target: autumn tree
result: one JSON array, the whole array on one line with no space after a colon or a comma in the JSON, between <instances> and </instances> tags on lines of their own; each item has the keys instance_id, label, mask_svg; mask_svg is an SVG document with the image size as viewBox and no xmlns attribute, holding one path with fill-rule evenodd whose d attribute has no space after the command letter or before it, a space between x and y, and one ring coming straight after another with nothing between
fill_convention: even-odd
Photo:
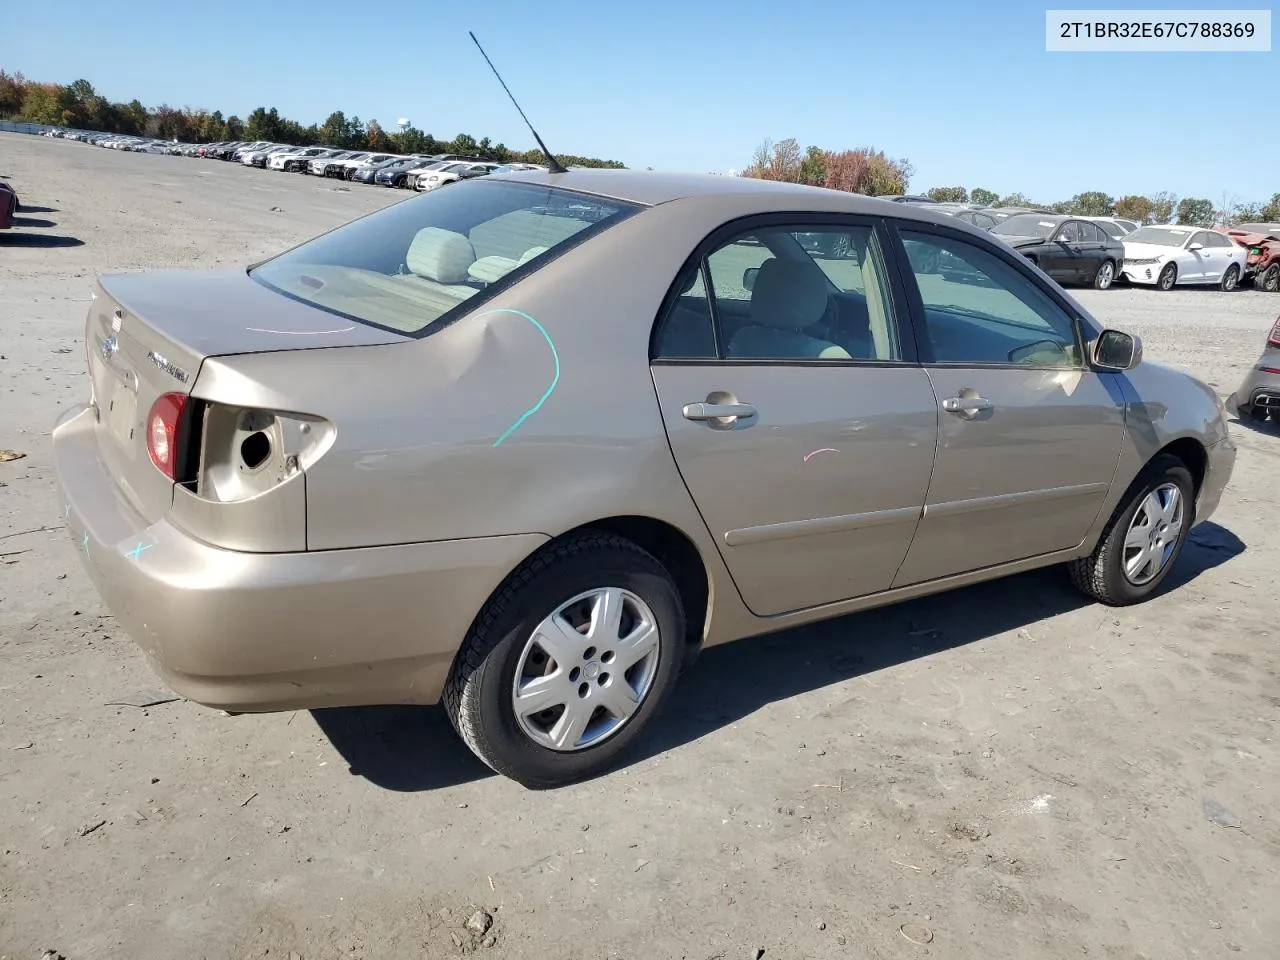
<instances>
[{"instance_id":1,"label":"autumn tree","mask_svg":"<svg viewBox=\"0 0 1280 960\"><path fill-rule=\"evenodd\" d=\"M1132 220L1140 224L1148 222L1153 206L1151 199L1142 195L1125 195L1115 201L1114 208L1115 215L1122 218Z\"/></svg>"},{"instance_id":2,"label":"autumn tree","mask_svg":"<svg viewBox=\"0 0 1280 960\"><path fill-rule=\"evenodd\" d=\"M957 186L953 187L932 187L925 193L929 198L941 203L965 203L969 201L969 193L965 187Z\"/></svg>"}]
</instances>

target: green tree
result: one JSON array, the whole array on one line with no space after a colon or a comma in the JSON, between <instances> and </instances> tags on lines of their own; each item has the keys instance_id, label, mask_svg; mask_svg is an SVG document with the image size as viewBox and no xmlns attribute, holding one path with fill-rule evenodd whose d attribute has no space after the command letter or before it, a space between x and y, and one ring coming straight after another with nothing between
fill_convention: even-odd
<instances>
[{"instance_id":1,"label":"green tree","mask_svg":"<svg viewBox=\"0 0 1280 960\"><path fill-rule=\"evenodd\" d=\"M1177 220L1179 224L1207 227L1213 224L1215 216L1214 204L1209 200L1202 198L1184 198L1177 204Z\"/></svg>"},{"instance_id":2,"label":"green tree","mask_svg":"<svg viewBox=\"0 0 1280 960\"><path fill-rule=\"evenodd\" d=\"M334 111L326 119L321 126L321 137L324 143L337 147L346 146L347 132L347 123L345 115L342 111Z\"/></svg>"},{"instance_id":3,"label":"green tree","mask_svg":"<svg viewBox=\"0 0 1280 960\"><path fill-rule=\"evenodd\" d=\"M979 187L973 189L970 193L969 198L972 203L989 206L999 203L999 197L995 192Z\"/></svg>"},{"instance_id":4,"label":"green tree","mask_svg":"<svg viewBox=\"0 0 1280 960\"><path fill-rule=\"evenodd\" d=\"M23 102L18 118L28 122L52 125L60 125L64 123L63 112L69 108L71 101L67 95L65 89L55 84L39 84L31 83L26 86Z\"/></svg>"},{"instance_id":5,"label":"green tree","mask_svg":"<svg viewBox=\"0 0 1280 960\"><path fill-rule=\"evenodd\" d=\"M815 186L826 186L826 153L818 146L809 146L799 166L798 173L798 181L803 184Z\"/></svg>"},{"instance_id":6,"label":"green tree","mask_svg":"<svg viewBox=\"0 0 1280 960\"><path fill-rule=\"evenodd\" d=\"M1145 222L1151 224L1171 224L1174 220L1174 216L1178 203L1177 195L1167 191L1163 191L1151 196L1151 210Z\"/></svg>"},{"instance_id":7,"label":"green tree","mask_svg":"<svg viewBox=\"0 0 1280 960\"><path fill-rule=\"evenodd\" d=\"M479 145L475 138L465 133L460 133L450 143L448 152L463 154L476 154L479 150Z\"/></svg>"},{"instance_id":8,"label":"green tree","mask_svg":"<svg viewBox=\"0 0 1280 960\"><path fill-rule=\"evenodd\" d=\"M1280 222L1280 192L1272 195L1269 201L1261 207L1259 220L1262 222Z\"/></svg>"},{"instance_id":9,"label":"green tree","mask_svg":"<svg viewBox=\"0 0 1280 960\"><path fill-rule=\"evenodd\" d=\"M1261 222L1266 218L1262 218L1262 205L1255 203L1246 203L1235 206L1229 222L1232 226L1240 223Z\"/></svg>"},{"instance_id":10,"label":"green tree","mask_svg":"<svg viewBox=\"0 0 1280 960\"><path fill-rule=\"evenodd\" d=\"M938 202L963 203L968 202L970 198L967 189L959 186L953 187L937 187L931 188L925 193L928 197Z\"/></svg>"},{"instance_id":11,"label":"green tree","mask_svg":"<svg viewBox=\"0 0 1280 960\"><path fill-rule=\"evenodd\" d=\"M1071 214L1082 216L1108 216L1112 214L1115 202L1113 197L1101 191L1089 191L1075 195L1069 202Z\"/></svg>"},{"instance_id":12,"label":"green tree","mask_svg":"<svg viewBox=\"0 0 1280 960\"><path fill-rule=\"evenodd\" d=\"M1015 192L1002 198L998 201L998 205L1002 207L1033 207L1036 205L1028 198L1019 192Z\"/></svg>"}]
</instances>

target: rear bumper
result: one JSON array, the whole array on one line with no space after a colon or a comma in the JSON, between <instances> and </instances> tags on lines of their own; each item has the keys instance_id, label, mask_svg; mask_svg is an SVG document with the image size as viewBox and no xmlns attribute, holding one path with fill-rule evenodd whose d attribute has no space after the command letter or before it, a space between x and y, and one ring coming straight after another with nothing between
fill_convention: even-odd
<instances>
[{"instance_id":1,"label":"rear bumper","mask_svg":"<svg viewBox=\"0 0 1280 960\"><path fill-rule=\"evenodd\" d=\"M56 473L68 534L97 591L162 679L175 691L201 704L234 711L258 712L346 705L437 702L455 654L481 605L506 574L548 538L535 534L304 553L252 554L211 547L165 520L149 524L121 496L97 455L93 407L81 406L65 412L52 433Z\"/></svg>"},{"instance_id":2,"label":"rear bumper","mask_svg":"<svg viewBox=\"0 0 1280 960\"><path fill-rule=\"evenodd\" d=\"M1258 368L1264 365L1270 368L1280 368L1280 351L1267 351L1262 361L1251 369L1235 392L1228 397L1225 404L1229 412L1238 417L1256 414L1262 409L1280 411L1280 374L1272 373Z\"/></svg>"}]
</instances>

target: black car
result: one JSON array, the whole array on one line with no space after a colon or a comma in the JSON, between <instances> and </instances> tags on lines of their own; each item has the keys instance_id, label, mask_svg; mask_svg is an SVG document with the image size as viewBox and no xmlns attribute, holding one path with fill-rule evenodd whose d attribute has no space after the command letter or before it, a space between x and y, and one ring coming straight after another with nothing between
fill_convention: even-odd
<instances>
[{"instance_id":1,"label":"black car","mask_svg":"<svg viewBox=\"0 0 1280 960\"><path fill-rule=\"evenodd\" d=\"M1024 213L1010 216L989 231L1020 252L1058 282L1088 284L1098 289L1106 289L1112 284L1124 259L1124 246L1118 239L1109 236L1093 222L1072 216L1036 213Z\"/></svg>"},{"instance_id":2,"label":"black car","mask_svg":"<svg viewBox=\"0 0 1280 960\"><path fill-rule=\"evenodd\" d=\"M408 170L421 167L430 162L422 157L406 157L381 164L374 168L373 182L389 187L406 187L406 175Z\"/></svg>"},{"instance_id":3,"label":"black car","mask_svg":"<svg viewBox=\"0 0 1280 960\"><path fill-rule=\"evenodd\" d=\"M393 158L379 163L363 164L356 168L348 179L363 183L374 183L378 172L393 164L404 162L404 158Z\"/></svg>"}]
</instances>

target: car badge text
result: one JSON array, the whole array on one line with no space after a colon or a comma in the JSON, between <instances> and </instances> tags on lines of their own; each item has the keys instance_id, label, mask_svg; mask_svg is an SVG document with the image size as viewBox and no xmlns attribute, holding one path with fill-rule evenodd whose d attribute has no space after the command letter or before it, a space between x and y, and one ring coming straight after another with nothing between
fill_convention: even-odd
<instances>
[{"instance_id":1,"label":"car badge text","mask_svg":"<svg viewBox=\"0 0 1280 960\"><path fill-rule=\"evenodd\" d=\"M172 376L180 382L185 383L188 379L189 375L186 370L174 364L153 350L148 350L147 358L159 368Z\"/></svg>"}]
</instances>

